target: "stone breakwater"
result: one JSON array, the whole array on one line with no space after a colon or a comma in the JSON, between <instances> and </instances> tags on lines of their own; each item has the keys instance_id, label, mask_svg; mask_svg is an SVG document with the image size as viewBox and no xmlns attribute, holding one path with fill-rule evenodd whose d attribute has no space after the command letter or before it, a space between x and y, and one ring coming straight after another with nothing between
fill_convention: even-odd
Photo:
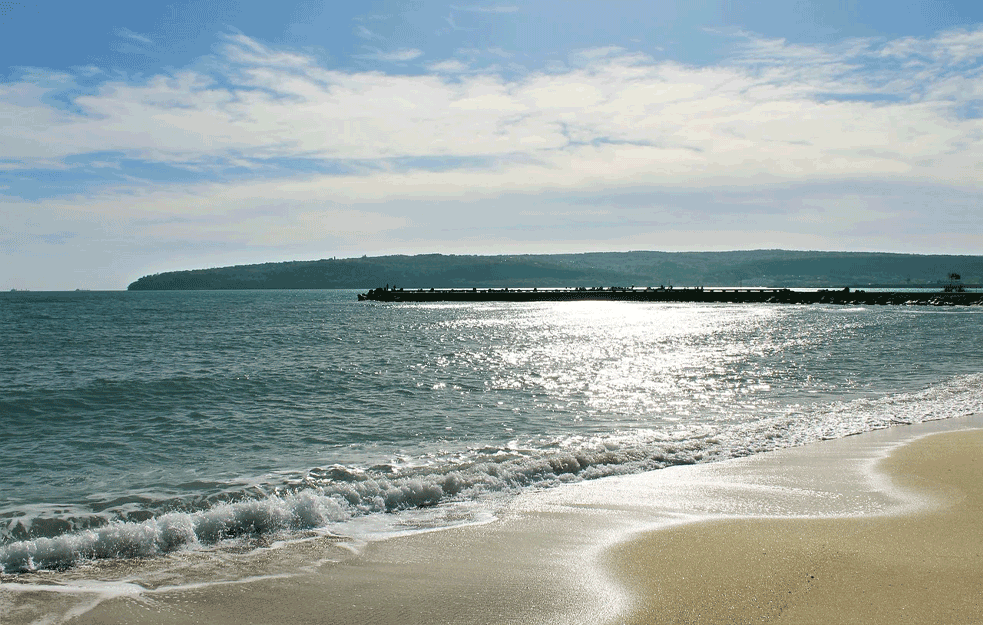
<instances>
[{"instance_id":1,"label":"stone breakwater","mask_svg":"<svg viewBox=\"0 0 983 625\"><path fill-rule=\"evenodd\" d=\"M359 301L394 302L465 302L616 301L699 303L764 303L862 305L910 305L955 306L983 305L983 293L947 292L871 292L850 289L807 291L795 291L788 289L714 288L693 287L685 288L665 288L611 287L552 289L526 288L476 288L426 289L376 288L358 296Z\"/></svg>"}]
</instances>

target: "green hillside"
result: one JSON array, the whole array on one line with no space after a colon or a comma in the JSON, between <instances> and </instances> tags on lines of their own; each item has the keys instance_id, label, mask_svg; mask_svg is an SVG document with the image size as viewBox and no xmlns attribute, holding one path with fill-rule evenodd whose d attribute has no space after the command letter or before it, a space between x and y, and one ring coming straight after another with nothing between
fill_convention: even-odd
<instances>
[{"instance_id":1,"label":"green hillside","mask_svg":"<svg viewBox=\"0 0 983 625\"><path fill-rule=\"evenodd\" d=\"M408 288L484 286L531 286L546 287L658 285L807 287L918 286L943 284L950 272L960 273L964 284L983 284L983 256L964 256L760 250L754 251L673 253L643 251L606 253L480 256L435 254L408 256L404 255L286 262L167 272L143 277L129 285L130 290L322 289L339 288L370 288L388 284Z\"/></svg>"}]
</instances>

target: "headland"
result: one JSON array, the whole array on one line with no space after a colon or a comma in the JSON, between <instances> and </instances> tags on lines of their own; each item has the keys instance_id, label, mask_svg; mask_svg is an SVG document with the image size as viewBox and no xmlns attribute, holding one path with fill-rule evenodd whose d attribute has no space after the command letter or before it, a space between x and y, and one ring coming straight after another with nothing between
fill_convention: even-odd
<instances>
[{"instance_id":1,"label":"headland","mask_svg":"<svg viewBox=\"0 0 983 625\"><path fill-rule=\"evenodd\" d=\"M370 285L394 284L444 288L461 288L482 285L495 288L597 285L756 285L840 289L847 286L862 288L943 288L946 275L956 271L967 288L983 284L983 256L924 255L857 252L830 252L773 250L721 252L662 252L650 251L482 256L431 254L309 260L163 272L142 277L128 286L129 290L332 289L358 289Z\"/></svg>"}]
</instances>

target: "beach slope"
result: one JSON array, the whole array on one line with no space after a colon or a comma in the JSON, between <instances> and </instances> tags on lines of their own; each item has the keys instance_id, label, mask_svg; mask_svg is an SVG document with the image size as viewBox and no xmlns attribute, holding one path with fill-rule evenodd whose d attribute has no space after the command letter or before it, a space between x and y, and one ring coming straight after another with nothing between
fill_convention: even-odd
<instances>
[{"instance_id":1,"label":"beach slope","mask_svg":"<svg viewBox=\"0 0 983 625\"><path fill-rule=\"evenodd\" d=\"M651 533L613 548L607 560L620 571L620 579L635 592L636 602L627 623L885 623L983 623L983 430L932 435L918 440L893 452L879 467L901 488L931 496L937 504L931 509L897 516L838 519L747 519L696 523Z\"/></svg>"},{"instance_id":2,"label":"beach slope","mask_svg":"<svg viewBox=\"0 0 983 625\"><path fill-rule=\"evenodd\" d=\"M374 623L395 625L580 623L586 625L634 623L983 623L983 418L972 416L880 431L718 463L674 467L649 473L572 484L520 496L495 522L391 538L353 549L331 537L243 553L223 551L177 554L160 560L108 562L67 572L27 575L0 583L0 615L4 625L39 623L86 625L132 622L164 625L277 623L281 625Z\"/></svg>"}]
</instances>

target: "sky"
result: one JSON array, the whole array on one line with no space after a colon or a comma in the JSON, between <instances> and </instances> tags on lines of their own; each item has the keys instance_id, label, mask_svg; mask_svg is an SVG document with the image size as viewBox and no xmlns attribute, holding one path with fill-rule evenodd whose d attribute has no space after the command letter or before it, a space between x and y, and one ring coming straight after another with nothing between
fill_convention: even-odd
<instances>
[{"instance_id":1,"label":"sky","mask_svg":"<svg viewBox=\"0 0 983 625\"><path fill-rule=\"evenodd\" d=\"M645 250L682 251L765 249L983 254L983 2L827 0L682 0L374 1L366 2L201 0L58 2L0 0L0 289L121 289L143 275L166 271L262 262L398 254L504 254Z\"/></svg>"}]
</instances>

